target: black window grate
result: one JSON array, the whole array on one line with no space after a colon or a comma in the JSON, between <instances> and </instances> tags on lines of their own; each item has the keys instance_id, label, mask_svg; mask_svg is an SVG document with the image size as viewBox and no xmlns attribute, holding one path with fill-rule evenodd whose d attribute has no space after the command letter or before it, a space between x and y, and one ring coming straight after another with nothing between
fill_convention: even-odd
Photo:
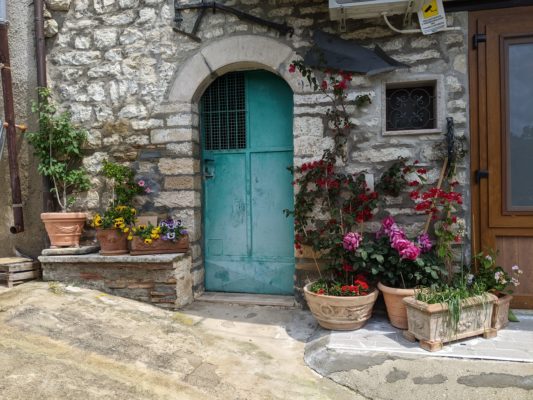
<instances>
[{"instance_id":1,"label":"black window grate","mask_svg":"<svg viewBox=\"0 0 533 400\"><path fill-rule=\"evenodd\" d=\"M206 91L202 98L201 103L202 124L204 139L204 148L207 150L221 150L246 149L246 124L245 79L243 73L235 72L226 74L213 82Z\"/></svg>"},{"instance_id":2,"label":"black window grate","mask_svg":"<svg viewBox=\"0 0 533 400\"><path fill-rule=\"evenodd\" d=\"M386 88L386 131L414 130L435 129L435 86L421 86L419 87Z\"/></svg>"}]
</instances>

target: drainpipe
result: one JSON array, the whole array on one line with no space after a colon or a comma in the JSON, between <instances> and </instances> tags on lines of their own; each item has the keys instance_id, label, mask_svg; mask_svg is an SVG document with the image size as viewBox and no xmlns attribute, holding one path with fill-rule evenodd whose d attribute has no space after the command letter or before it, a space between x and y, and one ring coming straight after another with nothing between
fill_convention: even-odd
<instances>
[{"instance_id":1,"label":"drainpipe","mask_svg":"<svg viewBox=\"0 0 533 400\"><path fill-rule=\"evenodd\" d=\"M24 231L22 200L17 155L16 134L15 117L13 100L12 81L9 52L8 33L8 26L6 0L0 0L0 62L2 87L3 91L5 121L6 125L10 178L12 197L12 206L14 221L14 226L10 227L10 232L14 234L19 233Z\"/></svg>"},{"instance_id":2,"label":"drainpipe","mask_svg":"<svg viewBox=\"0 0 533 400\"><path fill-rule=\"evenodd\" d=\"M33 0L34 8L34 26L35 36L36 56L37 78L37 84L38 88L42 88L47 87L46 62L45 47L44 22L43 10L44 8L43 0ZM43 193L42 198L42 204L43 212L47 212L54 209L53 200L50 191L50 180L43 175L42 180ZM42 101L39 97L37 101Z\"/></svg>"}]
</instances>

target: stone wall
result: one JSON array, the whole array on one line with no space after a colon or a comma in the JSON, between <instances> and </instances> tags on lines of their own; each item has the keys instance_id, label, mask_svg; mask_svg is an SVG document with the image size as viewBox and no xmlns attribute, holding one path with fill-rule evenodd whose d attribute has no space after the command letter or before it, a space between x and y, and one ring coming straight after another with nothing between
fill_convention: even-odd
<instances>
[{"instance_id":1,"label":"stone wall","mask_svg":"<svg viewBox=\"0 0 533 400\"><path fill-rule=\"evenodd\" d=\"M103 256L95 254L81 255L43 256L39 257L43 274L43 280L64 282L102 291L106 293L149 303L164 308L176 309L193 302L191 274L190 276L191 259L189 254L180 254L140 256Z\"/></svg>"},{"instance_id":2,"label":"stone wall","mask_svg":"<svg viewBox=\"0 0 533 400\"><path fill-rule=\"evenodd\" d=\"M293 37L280 37L276 31L241 20L231 14L207 12L199 30L200 44L172 30L174 14L171 0L72 0L69 11L52 14L59 23L59 35L49 41L49 68L55 93L64 108L71 110L74 120L91 131L84 165L95 175L103 159L107 158L130 165L155 189L155 193L142 199L142 212L173 215L184 219L191 232L193 263L192 270L195 293L203 291L203 271L201 251L201 198L200 153L197 102L205 87L221 73L240 68L264 67L282 75L294 89L294 142L295 164L317 158L332 142L326 129L327 100L311 92L303 80L285 72L291 60L310 46L313 28L338 33L338 24L329 20L327 2L320 0L309 1L269 0L232 0L225 3L255 15L278 22L286 22L295 29ZM447 115L454 117L458 135L467 136L467 95L466 52L467 14L449 15L450 25L459 26L464 30L430 35L400 35L389 30L381 20L348 21L343 38L352 39L365 46L379 45L391 56L411 66L405 70L372 76L355 76L349 95L353 99L358 94L370 94L373 104L360 109L349 106L356 126L348 143L349 157L346 167L347 172L365 171L377 179L385 168L400 156L418 160L429 169L431 180L436 181L441 166L432 147L441 141ZM435 78L439 94L439 132L425 135L382 135L383 86L385 82ZM388 199L389 210L413 230L422 228L424 217L412 213L408 199ZM87 194L83 205L90 210L107 204L104 183L95 176L93 189ZM265 38L289 50L272 68L270 61L281 56L264 45ZM468 167L465 161L458 171L461 183L468 186ZM184 27L191 29L195 14L185 12ZM224 40L234 42L235 48L212 50ZM309 263L301 262L301 280L307 273ZM239 62L230 61L234 52L241 52ZM398 25L401 19L392 19Z\"/></svg>"},{"instance_id":3,"label":"stone wall","mask_svg":"<svg viewBox=\"0 0 533 400\"><path fill-rule=\"evenodd\" d=\"M41 179L37 172L36 161L32 154L32 149L23 138L22 134L18 130L17 138L19 170L21 183L25 232L14 235L8 230L13 224L13 219L7 144L3 150L0 163L0 178L2 190L0 190L0 256L4 257L14 255L15 245L22 253L32 256L37 256L45 245L45 233L39 216L42 211ZM37 127L35 116L31 113L31 101L36 99L36 70L33 25L33 6L22 6L19 0L8 0L9 38L10 53L16 124L26 124L31 131ZM1 118L4 119L2 92L0 90Z\"/></svg>"}]
</instances>

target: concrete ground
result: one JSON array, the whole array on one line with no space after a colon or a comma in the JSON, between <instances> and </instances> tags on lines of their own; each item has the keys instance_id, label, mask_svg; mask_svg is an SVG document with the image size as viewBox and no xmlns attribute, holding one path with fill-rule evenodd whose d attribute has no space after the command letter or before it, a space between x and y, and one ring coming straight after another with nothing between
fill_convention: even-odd
<instances>
[{"instance_id":1,"label":"concrete ground","mask_svg":"<svg viewBox=\"0 0 533 400\"><path fill-rule=\"evenodd\" d=\"M152 306L86 289L34 282L0 293L0 396L1 400L22 399L333 399L428 399L453 397L459 399L533 399L533 364L524 363L449 359L426 357L415 359L398 355L385 356L374 353L334 354L338 359L317 357L330 349L323 343L324 334L307 311L197 302L181 312L165 311ZM304 364L304 353L309 366L329 378L324 378Z\"/></svg>"},{"instance_id":2,"label":"concrete ground","mask_svg":"<svg viewBox=\"0 0 533 400\"><path fill-rule=\"evenodd\" d=\"M146 304L108 295L95 291L34 281L0 293L0 396L1 400L38 399L225 399L361 399L350 390L316 374L303 363L304 342L317 327L308 313L300 310L282 310L253 307L237 307L198 303L181 313L162 310Z\"/></svg>"}]
</instances>

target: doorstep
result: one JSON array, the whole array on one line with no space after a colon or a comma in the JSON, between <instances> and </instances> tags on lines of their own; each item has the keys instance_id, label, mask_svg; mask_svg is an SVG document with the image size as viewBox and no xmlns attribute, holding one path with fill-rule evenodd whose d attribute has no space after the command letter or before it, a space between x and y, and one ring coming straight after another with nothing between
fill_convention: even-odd
<instances>
[{"instance_id":1,"label":"doorstep","mask_svg":"<svg viewBox=\"0 0 533 400\"><path fill-rule=\"evenodd\" d=\"M199 297L195 299L195 301L204 302L243 305L247 305L268 306L286 308L301 308L293 296L273 295L258 294L238 293L216 292L205 292Z\"/></svg>"},{"instance_id":2,"label":"doorstep","mask_svg":"<svg viewBox=\"0 0 533 400\"><path fill-rule=\"evenodd\" d=\"M305 356L306 363L314 369L320 370L325 369L347 370L357 368L363 364L381 363L385 360L404 359L413 359L427 357L437 357L533 363L533 312L519 310L514 312L521 322L517 323L510 322L506 328L499 331L497 337L485 340L481 336L445 344L442 350L431 353L421 349L418 342L412 343L403 338L402 331L390 325L384 315L376 315L361 329L354 331L330 331L319 328L317 332L306 345Z\"/></svg>"}]
</instances>

